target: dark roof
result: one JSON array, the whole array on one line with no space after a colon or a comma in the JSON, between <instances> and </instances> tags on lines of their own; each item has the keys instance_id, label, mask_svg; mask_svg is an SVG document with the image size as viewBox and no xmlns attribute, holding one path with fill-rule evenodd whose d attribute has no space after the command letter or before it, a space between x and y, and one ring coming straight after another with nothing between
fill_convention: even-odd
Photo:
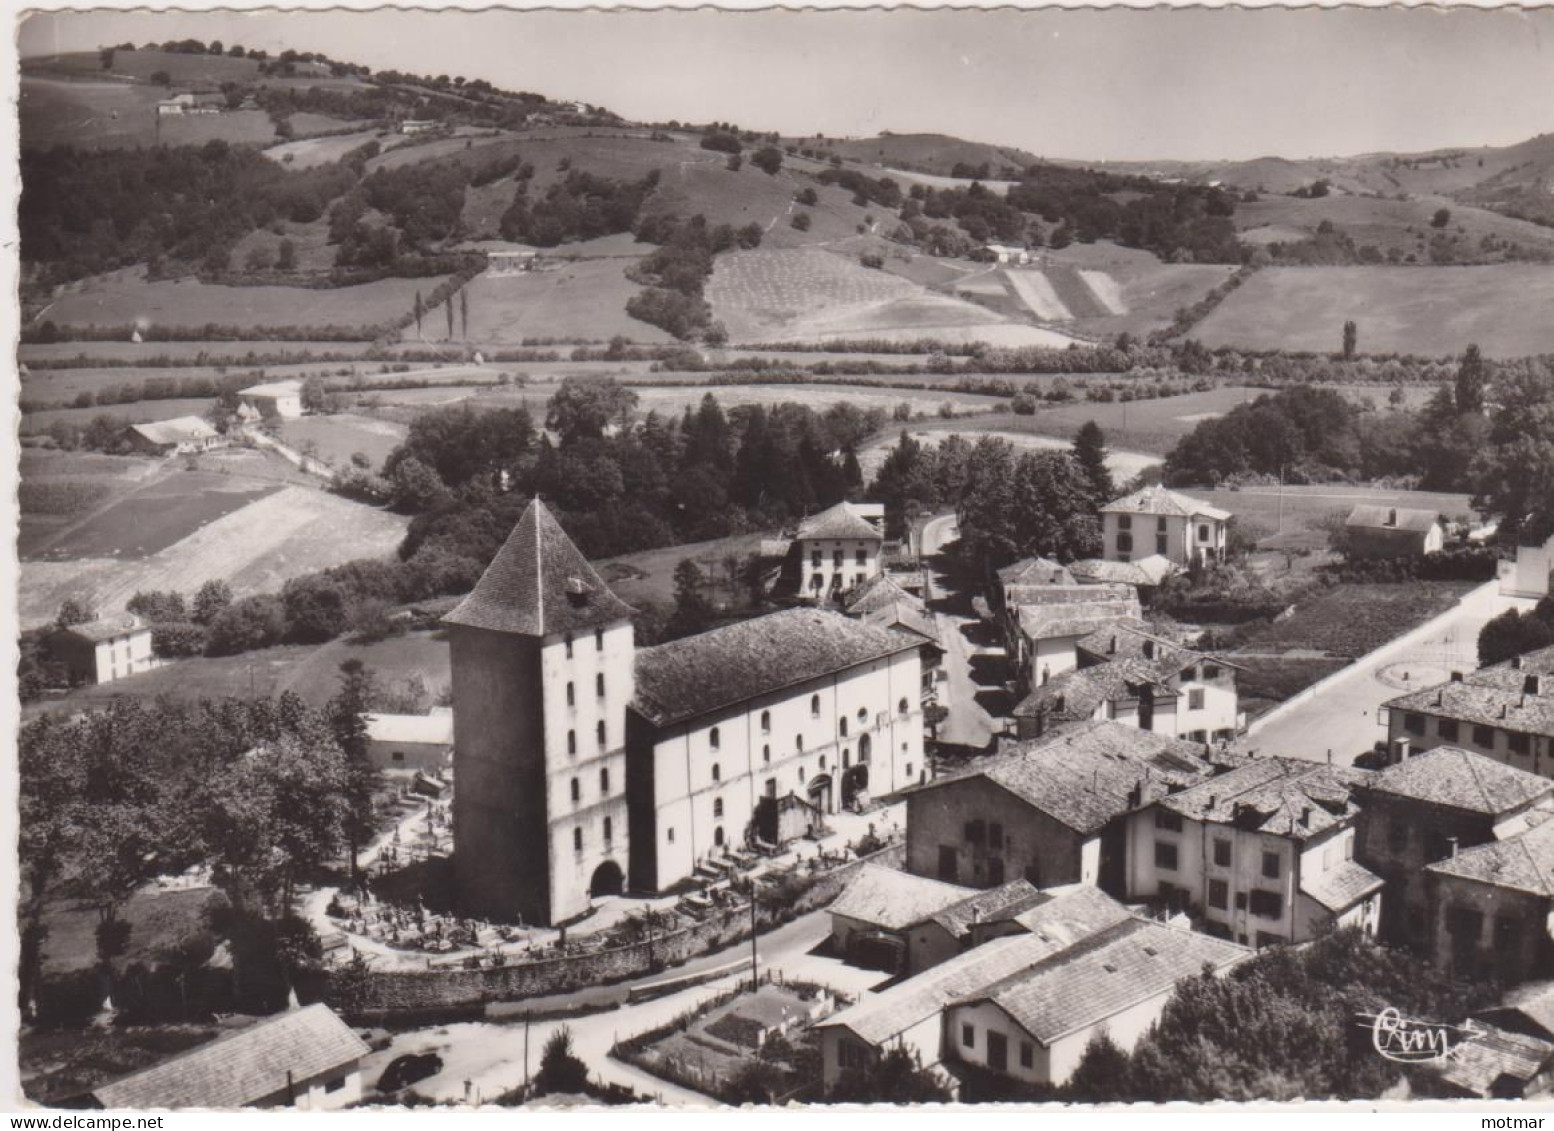
<instances>
[{"instance_id":1,"label":"dark roof","mask_svg":"<svg viewBox=\"0 0 1554 1131\"><path fill-rule=\"evenodd\" d=\"M847 596L845 607L849 615L860 616L899 602L904 602L921 609L927 608L922 599L908 591L887 574L882 572L851 591Z\"/></svg>"},{"instance_id":2,"label":"dark roof","mask_svg":"<svg viewBox=\"0 0 1554 1131\"><path fill-rule=\"evenodd\" d=\"M69 635L75 636L95 644L111 640L131 633L150 630L145 622L137 615L127 612L100 618L94 621L73 625L59 631Z\"/></svg>"},{"instance_id":3,"label":"dark roof","mask_svg":"<svg viewBox=\"0 0 1554 1131\"><path fill-rule=\"evenodd\" d=\"M1459 682L1449 682L1394 698L1384 705L1390 710L1413 711L1457 720L1471 724L1480 724L1520 733L1554 736L1554 687L1539 695L1526 695L1518 688L1508 688L1477 682L1471 677Z\"/></svg>"},{"instance_id":4,"label":"dark roof","mask_svg":"<svg viewBox=\"0 0 1554 1131\"><path fill-rule=\"evenodd\" d=\"M1517 986L1507 991L1502 998L1501 1007L1484 1012L1492 1014L1511 1012L1519 1013L1540 1030L1544 1036L1554 1038L1554 981L1536 981Z\"/></svg>"},{"instance_id":5,"label":"dark roof","mask_svg":"<svg viewBox=\"0 0 1554 1131\"><path fill-rule=\"evenodd\" d=\"M796 536L800 540L823 539L862 539L883 540L882 532L844 501L801 521Z\"/></svg>"},{"instance_id":6,"label":"dark roof","mask_svg":"<svg viewBox=\"0 0 1554 1131\"><path fill-rule=\"evenodd\" d=\"M1554 821L1547 821L1506 840L1483 844L1459 851L1456 855L1428 866L1428 872L1471 880L1493 886L1522 891L1545 897L1554 897Z\"/></svg>"},{"instance_id":7,"label":"dark roof","mask_svg":"<svg viewBox=\"0 0 1554 1131\"><path fill-rule=\"evenodd\" d=\"M1188 667L1210 658L1207 654L1193 650L1148 631L1147 625L1119 621L1075 642L1077 649L1101 662L1129 659L1147 663L1161 679L1176 675ZM1213 661L1224 664L1228 662L1214 656Z\"/></svg>"},{"instance_id":8,"label":"dark roof","mask_svg":"<svg viewBox=\"0 0 1554 1131\"><path fill-rule=\"evenodd\" d=\"M1075 720L1091 718L1100 706L1107 702L1135 697L1137 688L1150 687L1156 698L1179 695L1164 682L1172 673L1162 673L1157 665L1131 658L1067 671L1035 687L1014 710L1015 717L1033 717L1041 713L1058 720Z\"/></svg>"},{"instance_id":9,"label":"dark roof","mask_svg":"<svg viewBox=\"0 0 1554 1131\"><path fill-rule=\"evenodd\" d=\"M1018 619L1021 631L1029 639L1035 641L1086 636L1112 624L1138 617L1139 607L1136 599L1132 601L1116 600L1100 600L1086 603L1053 605L1021 605L1018 610Z\"/></svg>"},{"instance_id":10,"label":"dark roof","mask_svg":"<svg viewBox=\"0 0 1554 1131\"><path fill-rule=\"evenodd\" d=\"M1467 681L1479 686L1493 687L1521 692L1526 685L1526 677L1530 675L1554 678L1554 646L1548 646L1500 663L1479 669L1465 677ZM1554 693L1554 682L1546 685L1549 693Z\"/></svg>"},{"instance_id":11,"label":"dark roof","mask_svg":"<svg viewBox=\"0 0 1554 1131\"><path fill-rule=\"evenodd\" d=\"M1051 900L1051 896L1038 890L1028 880L1019 879L994 888L983 890L932 915L930 919L956 938L966 937L973 925L1011 920L1019 914Z\"/></svg>"},{"instance_id":12,"label":"dark roof","mask_svg":"<svg viewBox=\"0 0 1554 1131\"><path fill-rule=\"evenodd\" d=\"M1230 517L1230 513L1198 499L1169 490L1160 485L1154 485L1111 502L1100 508L1102 513L1141 514L1161 516L1198 517L1202 516L1225 521Z\"/></svg>"},{"instance_id":13,"label":"dark roof","mask_svg":"<svg viewBox=\"0 0 1554 1131\"><path fill-rule=\"evenodd\" d=\"M915 792L954 787L964 780L979 778L994 783L1083 836L1099 831L1115 817L1146 805L1167 794L1172 787L1180 788L1213 774L1215 767L1200 755L1202 747L1109 721L1097 721L1071 727L1060 734L1010 746L1003 752L954 775L942 777L917 788Z\"/></svg>"},{"instance_id":14,"label":"dark roof","mask_svg":"<svg viewBox=\"0 0 1554 1131\"><path fill-rule=\"evenodd\" d=\"M1405 531L1415 533L1425 533L1440 520L1439 512L1434 511L1374 505L1357 505L1346 519L1346 527L1371 531Z\"/></svg>"},{"instance_id":15,"label":"dark roof","mask_svg":"<svg viewBox=\"0 0 1554 1131\"><path fill-rule=\"evenodd\" d=\"M1384 880L1353 860L1346 860L1314 876L1308 876L1302 871L1301 891L1326 909L1335 913L1343 911L1383 887Z\"/></svg>"},{"instance_id":16,"label":"dark roof","mask_svg":"<svg viewBox=\"0 0 1554 1131\"><path fill-rule=\"evenodd\" d=\"M865 623L910 634L925 642L941 647L940 635L935 617L924 609L920 602L915 604L908 601L895 601L871 611L862 617Z\"/></svg>"},{"instance_id":17,"label":"dark roof","mask_svg":"<svg viewBox=\"0 0 1554 1131\"><path fill-rule=\"evenodd\" d=\"M1075 579L1067 567L1055 560L1032 556L1001 569L996 573L1003 586L1018 585L1041 586L1046 585L1072 585Z\"/></svg>"},{"instance_id":18,"label":"dark roof","mask_svg":"<svg viewBox=\"0 0 1554 1131\"><path fill-rule=\"evenodd\" d=\"M446 623L530 636L588 629L629 618L634 611L614 594L562 529L545 505L537 497L529 505L473 590L445 619Z\"/></svg>"},{"instance_id":19,"label":"dark roof","mask_svg":"<svg viewBox=\"0 0 1554 1131\"><path fill-rule=\"evenodd\" d=\"M1328 830L1351 822L1360 811L1351 794L1370 774L1366 771L1283 757L1259 757L1217 777L1160 800L1159 807L1201 822L1223 824L1303 841Z\"/></svg>"},{"instance_id":20,"label":"dark roof","mask_svg":"<svg viewBox=\"0 0 1554 1131\"><path fill-rule=\"evenodd\" d=\"M1554 792L1554 781L1520 770L1479 754L1451 746L1438 746L1380 770L1362 788L1367 792L1424 801L1473 813L1495 816L1515 811Z\"/></svg>"},{"instance_id":21,"label":"dark roof","mask_svg":"<svg viewBox=\"0 0 1554 1131\"><path fill-rule=\"evenodd\" d=\"M1537 1076L1554 1056L1554 1043L1534 1037L1508 1031L1491 1024L1479 1021L1470 1023L1480 1031L1476 1038L1458 1043L1450 1057L1440 1064L1439 1071L1443 1079L1473 1096L1496 1099L1495 1089L1500 1080L1508 1078L1523 1086Z\"/></svg>"},{"instance_id":22,"label":"dark roof","mask_svg":"<svg viewBox=\"0 0 1554 1131\"><path fill-rule=\"evenodd\" d=\"M1008 591L1007 604L1011 606L1044 606L1074 604L1081 605L1107 601L1137 602L1137 591L1132 585L1115 583L1090 584L1070 583L1066 584L1012 584L1006 587Z\"/></svg>"},{"instance_id":23,"label":"dark roof","mask_svg":"<svg viewBox=\"0 0 1554 1131\"><path fill-rule=\"evenodd\" d=\"M856 621L829 610L796 607L661 645L637 650L635 664L636 692L634 707L645 719L658 726L666 726L853 667L920 647L921 642L906 634Z\"/></svg>"},{"instance_id":24,"label":"dark roof","mask_svg":"<svg viewBox=\"0 0 1554 1131\"><path fill-rule=\"evenodd\" d=\"M94 1096L106 1109L238 1108L285 1091L289 1078L297 1084L367 1056L368 1046L326 1005L316 1004L270 1018L94 1090Z\"/></svg>"},{"instance_id":25,"label":"dark roof","mask_svg":"<svg viewBox=\"0 0 1554 1131\"><path fill-rule=\"evenodd\" d=\"M889 930L899 930L934 916L936 912L967 899L968 888L878 865L865 865L827 909L832 915L840 915Z\"/></svg>"},{"instance_id":26,"label":"dark roof","mask_svg":"<svg viewBox=\"0 0 1554 1131\"><path fill-rule=\"evenodd\" d=\"M1074 578L1082 582L1106 582L1131 584L1137 586L1156 586L1179 569L1176 564L1163 555L1156 554L1136 561L1121 562L1102 559L1086 559L1072 563L1069 568Z\"/></svg>"},{"instance_id":27,"label":"dark roof","mask_svg":"<svg viewBox=\"0 0 1554 1131\"><path fill-rule=\"evenodd\" d=\"M953 1005L987 1001L996 1004L1037 1041L1049 1047L1061 1037L1096 1024L1141 1003L1170 992L1180 980L1200 974L1206 966L1220 971L1251 957L1250 949L1206 934L1131 917L990 986L962 995Z\"/></svg>"}]
</instances>

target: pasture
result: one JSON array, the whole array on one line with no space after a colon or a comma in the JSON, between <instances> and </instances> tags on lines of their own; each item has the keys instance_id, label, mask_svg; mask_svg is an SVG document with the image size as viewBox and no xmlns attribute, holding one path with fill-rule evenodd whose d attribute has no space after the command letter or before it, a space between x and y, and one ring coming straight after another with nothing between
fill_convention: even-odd
<instances>
[{"instance_id":1,"label":"pasture","mask_svg":"<svg viewBox=\"0 0 1554 1131\"><path fill-rule=\"evenodd\" d=\"M1293 615L1250 632L1240 650L1248 653L1297 652L1309 657L1327 656L1351 659L1361 657L1454 606L1462 595L1477 587L1476 582L1412 582L1373 584L1344 583L1297 601Z\"/></svg>"},{"instance_id":2,"label":"pasture","mask_svg":"<svg viewBox=\"0 0 1554 1131\"><path fill-rule=\"evenodd\" d=\"M162 474L128 492L99 515L91 514L33 545L34 559L21 562L18 601L19 621L26 628L49 622L66 596L85 597L103 612L120 609L138 590L169 589L191 593L210 578L227 579L237 597L278 591L287 579L361 557L381 557L396 550L409 520L341 498L310 486L276 486L272 458L256 451L236 449L200 457L200 472L187 472L178 464L164 464ZM62 549L72 549L76 557L59 561Z\"/></svg>"},{"instance_id":3,"label":"pasture","mask_svg":"<svg viewBox=\"0 0 1554 1131\"><path fill-rule=\"evenodd\" d=\"M507 276L482 275L467 285L471 339L496 344L518 344L528 337L600 342L619 334L639 343L665 343L673 340L667 332L627 315L624 304L641 289L625 277L626 261L618 259L567 261L553 267ZM447 326L441 310L430 312L423 325L427 341L443 340ZM415 334L413 325L404 332L407 341Z\"/></svg>"},{"instance_id":4,"label":"pasture","mask_svg":"<svg viewBox=\"0 0 1554 1131\"><path fill-rule=\"evenodd\" d=\"M1392 506L1431 510L1450 518L1473 515L1469 495L1388 489L1379 487L1322 484L1318 485L1287 485L1281 490L1276 486L1254 486L1215 490L1184 488L1185 493L1227 510L1271 536L1281 533L1288 535L1316 529L1316 524L1334 513L1346 513L1360 505Z\"/></svg>"},{"instance_id":5,"label":"pasture","mask_svg":"<svg viewBox=\"0 0 1554 1131\"><path fill-rule=\"evenodd\" d=\"M143 267L132 267L73 283L48 309L45 317L63 326L166 326L195 328L210 324L244 327L375 327L410 312L416 292L428 293L443 280L436 278L408 279L390 278L355 286L322 289L276 286L232 287L206 284L193 277L149 282Z\"/></svg>"},{"instance_id":6,"label":"pasture","mask_svg":"<svg viewBox=\"0 0 1554 1131\"><path fill-rule=\"evenodd\" d=\"M326 416L312 416L282 422L278 428L280 438L290 447L321 459L337 468L349 467L356 452L366 456L373 470L379 469L388 455L403 439L408 429L396 423L348 414Z\"/></svg>"},{"instance_id":7,"label":"pasture","mask_svg":"<svg viewBox=\"0 0 1554 1131\"><path fill-rule=\"evenodd\" d=\"M1362 353L1398 353L1442 357L1459 355L1469 343L1477 343L1487 357L1510 358L1554 351L1554 319L1536 316L1536 311L1554 309L1554 266L1507 264L1463 267L1338 267L1270 268L1257 272L1196 327L1192 335L1209 347L1329 352L1336 348L1344 320L1357 322L1359 348Z\"/></svg>"},{"instance_id":8,"label":"pasture","mask_svg":"<svg viewBox=\"0 0 1554 1131\"><path fill-rule=\"evenodd\" d=\"M307 137L272 146L264 150L264 155L293 169L306 169L338 161L347 153L383 135L380 130L367 130L359 132L325 137ZM336 122L334 129L349 123Z\"/></svg>"},{"instance_id":9,"label":"pasture","mask_svg":"<svg viewBox=\"0 0 1554 1131\"><path fill-rule=\"evenodd\" d=\"M725 559L732 557L742 560L759 551L762 539L771 536L755 533L640 552L602 560L593 563L603 579L628 604L654 603L672 608L674 601L673 572L682 560L693 559L711 581L721 580L726 574Z\"/></svg>"},{"instance_id":10,"label":"pasture","mask_svg":"<svg viewBox=\"0 0 1554 1131\"><path fill-rule=\"evenodd\" d=\"M82 408L45 409L26 413L22 418L20 428L21 434L35 434L47 432L52 424L59 421L83 427L97 416L108 415L130 424L166 420L190 415L201 416L213 405L210 398L173 398Z\"/></svg>"}]
</instances>

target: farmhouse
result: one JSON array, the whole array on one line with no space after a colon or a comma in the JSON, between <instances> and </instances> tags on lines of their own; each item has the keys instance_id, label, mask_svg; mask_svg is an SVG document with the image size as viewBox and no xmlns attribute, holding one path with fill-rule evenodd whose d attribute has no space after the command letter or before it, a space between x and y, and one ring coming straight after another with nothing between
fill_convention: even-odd
<instances>
[{"instance_id":1,"label":"farmhouse","mask_svg":"<svg viewBox=\"0 0 1554 1131\"><path fill-rule=\"evenodd\" d=\"M1356 925L1373 934L1379 918L1382 879L1355 862L1355 827L1359 810L1353 793L1368 772L1287 758L1260 758L1165 798L1127 818L1127 890L1130 898L1158 901L1173 911L1186 911L1203 931L1244 944L1304 943L1331 926Z\"/></svg>"},{"instance_id":2,"label":"farmhouse","mask_svg":"<svg viewBox=\"0 0 1554 1131\"><path fill-rule=\"evenodd\" d=\"M1507 986L1554 973L1554 944L1550 926L1554 921L1554 819L1546 819L1519 835L1461 850L1426 868L1425 884L1430 915L1431 948L1436 965L1459 977L1493 977Z\"/></svg>"},{"instance_id":3,"label":"farmhouse","mask_svg":"<svg viewBox=\"0 0 1554 1131\"><path fill-rule=\"evenodd\" d=\"M1068 568L1055 560L1038 557L1029 557L997 571L997 576L1001 589L1002 599L1006 607L1011 604L1010 594L1013 587L1072 586L1076 580Z\"/></svg>"},{"instance_id":4,"label":"farmhouse","mask_svg":"<svg viewBox=\"0 0 1554 1131\"><path fill-rule=\"evenodd\" d=\"M1355 859L1386 882L1379 935L1386 941L1428 948L1429 911L1424 884L1424 868L1451 856L1454 851L1502 840L1528 828L1529 814L1554 802L1554 782L1458 747L1439 746L1387 767L1356 788L1362 811L1357 825Z\"/></svg>"},{"instance_id":5,"label":"farmhouse","mask_svg":"<svg viewBox=\"0 0 1554 1131\"><path fill-rule=\"evenodd\" d=\"M307 1111L336 1110L362 1100L360 1063L370 1049L326 1004L315 1004L266 1019L95 1090L93 1098L102 1109L173 1109L288 1108Z\"/></svg>"},{"instance_id":6,"label":"farmhouse","mask_svg":"<svg viewBox=\"0 0 1554 1131\"><path fill-rule=\"evenodd\" d=\"M1457 745L1532 773L1554 778L1554 645L1466 674L1454 673L1448 682L1400 696L1384 704L1389 750L1394 761L1411 748L1428 749L1444 744Z\"/></svg>"},{"instance_id":7,"label":"farmhouse","mask_svg":"<svg viewBox=\"0 0 1554 1131\"><path fill-rule=\"evenodd\" d=\"M1177 565L1189 567L1221 560L1226 552L1230 513L1189 496L1155 485L1109 503L1101 508L1104 554L1113 561L1128 562L1156 555L1165 557Z\"/></svg>"},{"instance_id":8,"label":"farmhouse","mask_svg":"<svg viewBox=\"0 0 1554 1131\"><path fill-rule=\"evenodd\" d=\"M436 120L421 120L407 119L399 122L399 131L403 134L409 136L430 132L440 127L441 123Z\"/></svg>"},{"instance_id":9,"label":"farmhouse","mask_svg":"<svg viewBox=\"0 0 1554 1131\"><path fill-rule=\"evenodd\" d=\"M1012 1080L1059 1084L1067 1079L1092 1036L1104 1026L1123 1047L1130 1047L1156 1017L1179 980L1202 973L1206 965L1221 973L1251 954L1245 948L1137 917L1121 904L1093 888L1079 885L1040 894L1045 898L1016 917L1019 933L997 938L863 999L820 1024L824 1084L834 1086L844 1070L874 1063L890 1046L903 1045L926 1066L954 1070L954 1064L970 1064Z\"/></svg>"},{"instance_id":10,"label":"farmhouse","mask_svg":"<svg viewBox=\"0 0 1554 1131\"><path fill-rule=\"evenodd\" d=\"M794 541L795 551L800 559L800 594L816 599L838 597L845 591L864 584L881 571L883 535L879 527L851 504L844 501L800 522Z\"/></svg>"},{"instance_id":11,"label":"farmhouse","mask_svg":"<svg viewBox=\"0 0 1554 1131\"><path fill-rule=\"evenodd\" d=\"M534 269L538 259L538 252L532 249L502 249L486 251L488 273L494 276L504 276L520 274Z\"/></svg>"},{"instance_id":12,"label":"farmhouse","mask_svg":"<svg viewBox=\"0 0 1554 1131\"><path fill-rule=\"evenodd\" d=\"M132 425L130 429L130 440L136 450L157 456L198 453L225 445L228 441L201 417L187 416L164 421L151 422Z\"/></svg>"},{"instance_id":13,"label":"farmhouse","mask_svg":"<svg viewBox=\"0 0 1554 1131\"><path fill-rule=\"evenodd\" d=\"M630 608L618 599L537 500L532 503L473 591L449 616L455 719L455 867L461 902L472 913L549 924L585 912L591 896L619 894L629 869L634 887L659 891L755 837L777 843L808 832L825 813L916 781L923 768L920 641L818 609L793 609L652 648L635 648Z\"/></svg>"},{"instance_id":14,"label":"farmhouse","mask_svg":"<svg viewBox=\"0 0 1554 1131\"><path fill-rule=\"evenodd\" d=\"M454 744L452 711L446 708L438 708L428 715L415 715L374 713L365 716L368 755L374 766L381 770L434 772L447 768L450 763Z\"/></svg>"},{"instance_id":15,"label":"farmhouse","mask_svg":"<svg viewBox=\"0 0 1554 1131\"><path fill-rule=\"evenodd\" d=\"M180 116L192 110L195 105L195 97L193 93L183 92L169 98L158 101L156 107L159 116Z\"/></svg>"},{"instance_id":16,"label":"farmhouse","mask_svg":"<svg viewBox=\"0 0 1554 1131\"><path fill-rule=\"evenodd\" d=\"M866 865L828 908L831 922L831 941L836 952L865 967L894 971L904 968L913 926L975 894L974 890L876 865Z\"/></svg>"},{"instance_id":17,"label":"farmhouse","mask_svg":"<svg viewBox=\"0 0 1554 1131\"><path fill-rule=\"evenodd\" d=\"M1452 1055L1435 1066L1449 1093L1465 1098L1492 1099L1533 1099L1546 1096L1554 1085L1554 1041L1507 1030L1482 1021L1474 1021L1477 1036L1455 1047Z\"/></svg>"},{"instance_id":18,"label":"farmhouse","mask_svg":"<svg viewBox=\"0 0 1554 1131\"><path fill-rule=\"evenodd\" d=\"M1444 547L1444 530L1438 513L1426 510L1368 505L1355 506L1345 522L1347 545L1346 555L1352 559L1408 556L1437 552Z\"/></svg>"},{"instance_id":19,"label":"farmhouse","mask_svg":"<svg viewBox=\"0 0 1554 1131\"><path fill-rule=\"evenodd\" d=\"M987 243L983 250L997 262L1001 264L1009 264L1024 265L1030 262L1030 252L1023 246L1008 245L997 243Z\"/></svg>"},{"instance_id":20,"label":"farmhouse","mask_svg":"<svg viewBox=\"0 0 1554 1131\"><path fill-rule=\"evenodd\" d=\"M65 664L71 685L86 683L101 684L150 670L156 665L152 647L152 629L139 617L128 612L57 630L49 637L48 648L51 655Z\"/></svg>"},{"instance_id":21,"label":"farmhouse","mask_svg":"<svg viewBox=\"0 0 1554 1131\"><path fill-rule=\"evenodd\" d=\"M1126 884L1125 817L1169 792L1212 777L1229 759L1221 753L1111 722L1079 724L1045 740L1015 744L961 772L941 777L908 792L906 868L913 873L980 888L996 887L1021 876L1037 887L1082 882L1121 894Z\"/></svg>"},{"instance_id":22,"label":"farmhouse","mask_svg":"<svg viewBox=\"0 0 1554 1131\"><path fill-rule=\"evenodd\" d=\"M255 385L239 391L239 395L243 404L259 414L263 420L300 418L303 413L300 381L292 380Z\"/></svg>"}]
</instances>

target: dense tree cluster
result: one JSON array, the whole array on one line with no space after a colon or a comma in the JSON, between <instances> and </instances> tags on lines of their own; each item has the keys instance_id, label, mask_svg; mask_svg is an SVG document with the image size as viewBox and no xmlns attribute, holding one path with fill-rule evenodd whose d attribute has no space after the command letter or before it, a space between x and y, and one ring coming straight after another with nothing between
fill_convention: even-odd
<instances>
[{"instance_id":1,"label":"dense tree cluster","mask_svg":"<svg viewBox=\"0 0 1554 1131\"><path fill-rule=\"evenodd\" d=\"M551 248L569 240L583 240L632 230L637 223L640 210L658 184L660 173L655 169L636 181L616 180L570 169L565 178L551 185L542 197L530 200L526 182L520 182L513 201L501 218L500 228L503 238Z\"/></svg>"},{"instance_id":2,"label":"dense tree cluster","mask_svg":"<svg viewBox=\"0 0 1554 1131\"><path fill-rule=\"evenodd\" d=\"M855 202L861 205L872 204L891 209L900 208L903 200L900 188L896 181L888 177L874 178L857 170L832 166L817 174L817 180L823 185L836 185L853 193Z\"/></svg>"},{"instance_id":3,"label":"dense tree cluster","mask_svg":"<svg viewBox=\"0 0 1554 1131\"><path fill-rule=\"evenodd\" d=\"M1477 643L1479 665L1488 665L1502 662L1524 654L1554 645L1554 598L1544 597L1534 608L1523 613L1516 609L1509 609L1487 622L1480 631Z\"/></svg>"},{"instance_id":4,"label":"dense tree cluster","mask_svg":"<svg viewBox=\"0 0 1554 1131\"><path fill-rule=\"evenodd\" d=\"M628 315L663 329L682 341L703 336L715 342L722 340L721 328L712 326L710 308L702 296L705 283L712 273L714 256L729 249L758 247L764 235L760 224L753 221L738 230L728 224L710 226L701 214L684 221L671 215L660 214L647 217L637 228L638 240L660 243L660 247L627 271L628 276L648 288L628 301L626 308Z\"/></svg>"}]
</instances>

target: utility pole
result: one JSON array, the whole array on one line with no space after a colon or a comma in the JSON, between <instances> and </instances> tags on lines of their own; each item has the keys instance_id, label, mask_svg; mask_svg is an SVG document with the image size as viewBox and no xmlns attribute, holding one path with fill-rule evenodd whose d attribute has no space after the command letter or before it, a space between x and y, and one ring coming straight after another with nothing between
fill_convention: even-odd
<instances>
[{"instance_id":1,"label":"utility pole","mask_svg":"<svg viewBox=\"0 0 1554 1131\"><path fill-rule=\"evenodd\" d=\"M1286 465L1281 462L1279 476L1278 499L1278 528L1277 533L1282 535L1283 492L1284 480Z\"/></svg>"},{"instance_id":2,"label":"utility pole","mask_svg":"<svg viewBox=\"0 0 1554 1131\"><path fill-rule=\"evenodd\" d=\"M752 876L750 894L751 950L752 984L752 994L758 989L757 920L757 913L756 880Z\"/></svg>"}]
</instances>

